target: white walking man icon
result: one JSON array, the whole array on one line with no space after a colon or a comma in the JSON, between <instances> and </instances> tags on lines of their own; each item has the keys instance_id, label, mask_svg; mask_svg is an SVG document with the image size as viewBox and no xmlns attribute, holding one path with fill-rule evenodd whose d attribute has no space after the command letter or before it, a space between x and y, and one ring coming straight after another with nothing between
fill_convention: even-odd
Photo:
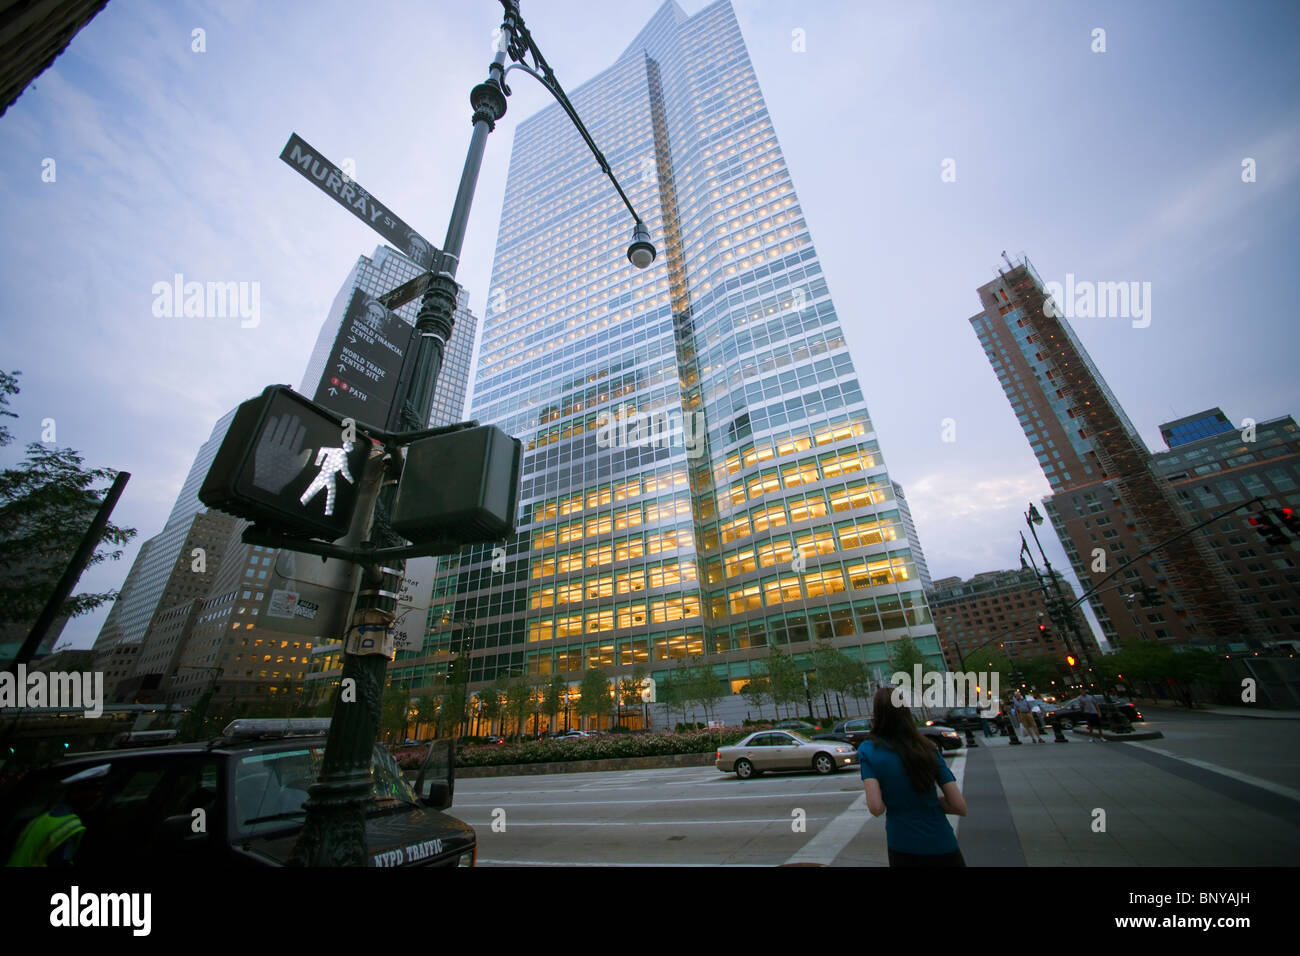
<instances>
[{"instance_id":1,"label":"white walking man icon","mask_svg":"<svg viewBox=\"0 0 1300 956\"><path fill-rule=\"evenodd\" d=\"M354 447L353 442L345 441L342 448L332 447L321 447L316 454L315 466L322 466L320 471L300 497L300 502L304 505L323 489L326 493L324 515L329 516L333 514L336 494L335 475L340 475L350 483L356 483L348 468L347 455L351 453Z\"/></svg>"}]
</instances>

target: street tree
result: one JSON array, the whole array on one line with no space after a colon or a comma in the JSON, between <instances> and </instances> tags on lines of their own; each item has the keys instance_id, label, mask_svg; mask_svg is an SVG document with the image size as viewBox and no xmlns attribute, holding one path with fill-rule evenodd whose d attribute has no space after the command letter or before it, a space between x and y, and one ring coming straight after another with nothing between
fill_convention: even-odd
<instances>
[{"instance_id":1,"label":"street tree","mask_svg":"<svg viewBox=\"0 0 1300 956\"><path fill-rule=\"evenodd\" d=\"M530 682L524 676L515 676L507 683L505 693L505 708L507 716L514 724L516 732L516 737L521 739L524 735L524 727L532 708L533 695Z\"/></svg>"},{"instance_id":2,"label":"street tree","mask_svg":"<svg viewBox=\"0 0 1300 956\"><path fill-rule=\"evenodd\" d=\"M480 690L476 695L479 705L479 713L481 718L487 721L489 734L494 732L493 727L496 721L501 717L502 709L502 701L500 691L495 687L488 687Z\"/></svg>"},{"instance_id":3,"label":"street tree","mask_svg":"<svg viewBox=\"0 0 1300 956\"><path fill-rule=\"evenodd\" d=\"M618 685L619 723L622 724L622 708L626 707L633 708L639 707L642 701L642 685L646 676L645 668L637 663L629 675L620 678Z\"/></svg>"},{"instance_id":4,"label":"street tree","mask_svg":"<svg viewBox=\"0 0 1300 956\"><path fill-rule=\"evenodd\" d=\"M560 673L552 674L546 685L542 700L542 711L547 716L549 729L553 732L557 729L558 716L563 707L567 696L568 688L567 682Z\"/></svg>"},{"instance_id":5,"label":"street tree","mask_svg":"<svg viewBox=\"0 0 1300 956\"><path fill-rule=\"evenodd\" d=\"M593 717L599 723L601 717L608 714L611 703L611 682L607 672L599 668L588 669L583 676L579 689L579 710L582 715Z\"/></svg>"},{"instance_id":6,"label":"street tree","mask_svg":"<svg viewBox=\"0 0 1300 956\"><path fill-rule=\"evenodd\" d=\"M763 661L756 661L751 664L751 679L741 688L741 693L745 700L758 711L758 719L763 719L762 710L765 702L770 696L770 683L765 671Z\"/></svg>"},{"instance_id":7,"label":"street tree","mask_svg":"<svg viewBox=\"0 0 1300 956\"><path fill-rule=\"evenodd\" d=\"M417 738L420 736L419 727L437 726L443 705L443 699L436 695L423 695L415 700L414 707L416 712Z\"/></svg>"},{"instance_id":8,"label":"street tree","mask_svg":"<svg viewBox=\"0 0 1300 956\"><path fill-rule=\"evenodd\" d=\"M103 482L111 484L117 473L111 469L85 469L82 457L73 450L34 442L27 444L25 460L0 472L0 626L29 628L43 610L102 503L106 490L96 487ZM124 546L137 534L135 530L108 522L87 565L93 566L107 559L119 560ZM87 613L118 597L116 591L72 594L59 609L59 617L73 617ZM18 393L17 372L0 372L0 421L18 416L7 408L10 397ZM14 438L8 427L0 424L0 446L8 445Z\"/></svg>"},{"instance_id":9,"label":"street tree","mask_svg":"<svg viewBox=\"0 0 1300 956\"><path fill-rule=\"evenodd\" d=\"M911 637L904 637L890 644L888 662L893 673L904 672L911 678L914 673L914 668L918 663L925 669L926 659Z\"/></svg>"},{"instance_id":10,"label":"street tree","mask_svg":"<svg viewBox=\"0 0 1300 956\"><path fill-rule=\"evenodd\" d=\"M780 705L788 705L798 700L803 694L803 681L793 658L776 646L769 646L769 654L766 664L771 696L779 714Z\"/></svg>"},{"instance_id":11,"label":"street tree","mask_svg":"<svg viewBox=\"0 0 1300 956\"><path fill-rule=\"evenodd\" d=\"M396 744L404 742L409 710L409 698L406 692L390 685L383 692L381 699L381 715L380 730L381 734L391 737Z\"/></svg>"}]
</instances>

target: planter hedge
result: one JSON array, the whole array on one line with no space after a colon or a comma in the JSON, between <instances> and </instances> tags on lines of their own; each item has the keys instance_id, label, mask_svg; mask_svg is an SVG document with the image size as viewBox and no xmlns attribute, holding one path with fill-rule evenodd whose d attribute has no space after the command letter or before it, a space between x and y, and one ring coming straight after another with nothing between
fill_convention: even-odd
<instances>
[{"instance_id":1,"label":"planter hedge","mask_svg":"<svg viewBox=\"0 0 1300 956\"><path fill-rule=\"evenodd\" d=\"M458 752L456 760L458 766L471 767L577 761L706 753L738 742L752 731L735 728L724 728L716 731L675 734L622 734L583 739L526 741L493 746L467 746ZM400 766L404 769L417 769L423 754L397 753Z\"/></svg>"}]
</instances>

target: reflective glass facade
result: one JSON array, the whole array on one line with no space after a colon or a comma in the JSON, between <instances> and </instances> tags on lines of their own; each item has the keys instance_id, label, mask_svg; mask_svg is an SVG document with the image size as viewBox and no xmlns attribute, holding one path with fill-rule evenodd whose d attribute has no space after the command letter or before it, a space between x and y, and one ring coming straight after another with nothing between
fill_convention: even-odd
<instances>
[{"instance_id":1,"label":"reflective glass facade","mask_svg":"<svg viewBox=\"0 0 1300 956\"><path fill-rule=\"evenodd\" d=\"M497 424L525 443L519 533L499 551L479 547L442 563L423 655L390 666L393 681L414 691L437 683L463 631L436 627L444 619L466 626L473 638L469 680L475 685L512 672L535 675L642 666L661 675L681 657L703 654L736 689L773 644L803 656L819 636L887 671L885 642L909 635L937 663L940 659L917 568L848 349L731 6L717 2L690 18L669 1L611 67L571 93L571 99L650 231L659 255L647 270L634 270L624 256L633 226L627 210L558 105L519 124L514 142L470 417Z\"/></svg>"}]
</instances>

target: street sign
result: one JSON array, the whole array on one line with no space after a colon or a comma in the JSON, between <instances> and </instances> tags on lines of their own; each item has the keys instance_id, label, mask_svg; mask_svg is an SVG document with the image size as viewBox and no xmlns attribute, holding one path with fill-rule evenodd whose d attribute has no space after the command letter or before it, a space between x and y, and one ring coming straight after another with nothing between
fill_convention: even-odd
<instances>
[{"instance_id":1,"label":"street sign","mask_svg":"<svg viewBox=\"0 0 1300 956\"><path fill-rule=\"evenodd\" d=\"M285 531L334 541L348 531L357 500L358 483L371 450L370 441L355 434L355 424L345 428L343 418L311 402L285 385L271 386L239 407L198 494L206 506Z\"/></svg>"},{"instance_id":2,"label":"street sign","mask_svg":"<svg viewBox=\"0 0 1300 956\"><path fill-rule=\"evenodd\" d=\"M328 160L293 132L280 157L285 162L368 225L424 269L441 272L441 251L416 232L334 164Z\"/></svg>"},{"instance_id":3,"label":"street sign","mask_svg":"<svg viewBox=\"0 0 1300 956\"><path fill-rule=\"evenodd\" d=\"M427 618L437 564L437 557L419 557L406 560L401 589L397 601L394 624L394 641L396 651L419 652L422 648L427 625Z\"/></svg>"},{"instance_id":4,"label":"street sign","mask_svg":"<svg viewBox=\"0 0 1300 956\"><path fill-rule=\"evenodd\" d=\"M378 301L388 309L394 310L421 296L426 292L433 277L433 272L426 272L378 297Z\"/></svg>"},{"instance_id":5,"label":"street sign","mask_svg":"<svg viewBox=\"0 0 1300 956\"><path fill-rule=\"evenodd\" d=\"M413 337L414 328L361 290L355 289L350 300L333 347L313 398L316 403L330 410L381 429L387 429L397 416L393 404L398 392L403 364Z\"/></svg>"}]
</instances>

